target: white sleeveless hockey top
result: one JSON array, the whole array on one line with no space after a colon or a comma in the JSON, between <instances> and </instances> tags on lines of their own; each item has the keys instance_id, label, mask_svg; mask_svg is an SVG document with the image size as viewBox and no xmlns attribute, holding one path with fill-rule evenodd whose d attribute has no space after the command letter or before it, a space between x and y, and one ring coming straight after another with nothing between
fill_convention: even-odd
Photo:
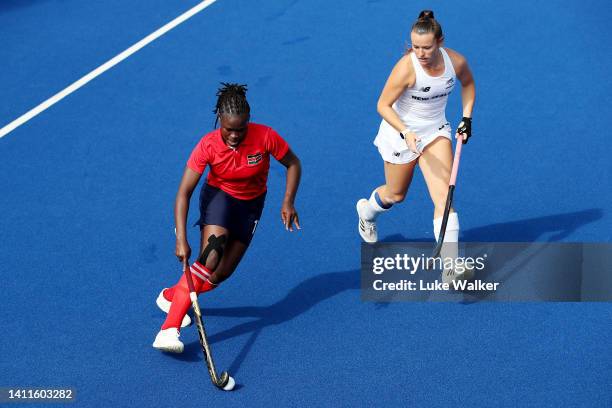
<instances>
[{"instance_id":1,"label":"white sleeveless hockey top","mask_svg":"<svg viewBox=\"0 0 612 408\"><path fill-rule=\"evenodd\" d=\"M455 85L456 79L455 72L450 58L444 49L440 47L440 51L443 57L445 69L443 75L436 77L430 76L426 73L416 57L415 53L409 53L415 70L416 80L413 87L405 90L395 103L394 107L400 118L410 127L408 122L419 122L423 121L427 122L438 121L445 118L445 110L449 94L451 93Z\"/></svg>"},{"instance_id":2,"label":"white sleeveless hockey top","mask_svg":"<svg viewBox=\"0 0 612 408\"><path fill-rule=\"evenodd\" d=\"M413 52L409 53L415 72L416 79L414 86L406 89L392 106L404 124L413 132L422 138L428 138L447 122L445 112L448 97L454 88L456 81L455 71L449 56L444 49L440 48L445 68L442 76L432 77L426 73ZM375 142L376 146L382 143L391 146L398 151L407 149L405 141L399 137L399 132L383 119Z\"/></svg>"}]
</instances>

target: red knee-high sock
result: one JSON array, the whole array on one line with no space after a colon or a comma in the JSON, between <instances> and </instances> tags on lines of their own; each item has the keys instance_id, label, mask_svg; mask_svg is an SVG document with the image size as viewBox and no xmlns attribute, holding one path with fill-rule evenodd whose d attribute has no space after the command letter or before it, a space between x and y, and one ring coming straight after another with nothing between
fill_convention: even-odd
<instances>
[{"instance_id":1,"label":"red knee-high sock","mask_svg":"<svg viewBox=\"0 0 612 408\"><path fill-rule=\"evenodd\" d=\"M197 293L198 295L202 293L204 293L210 291L214 289L218 286L218 284L214 284L212 283L207 279L203 284L197 291Z\"/></svg>"},{"instance_id":2,"label":"red knee-high sock","mask_svg":"<svg viewBox=\"0 0 612 408\"><path fill-rule=\"evenodd\" d=\"M210 282L209 278L211 274L210 270L198 262L196 261L191 267L192 277L196 291L199 294L212 290L216 288L218 284L214 284ZM176 290L179 285L180 281L175 286L165 289L163 293L164 298L169 301L172 302ZM200 278L193 272L195 268L197 272L199 267L198 274L205 278L203 286L199 291L196 285L196 281ZM180 278L183 279L184 275Z\"/></svg>"},{"instance_id":3,"label":"red knee-high sock","mask_svg":"<svg viewBox=\"0 0 612 408\"><path fill-rule=\"evenodd\" d=\"M200 263L196 261L192 266L191 270L193 275L201 279L201 284L199 287L195 287L196 292L198 295L202 293L207 292L216 288L219 284L213 284L210 280L212 273L210 270Z\"/></svg>"},{"instance_id":4,"label":"red knee-high sock","mask_svg":"<svg viewBox=\"0 0 612 408\"><path fill-rule=\"evenodd\" d=\"M189 296L189 291L185 274L182 274L180 280L174 287L167 289L164 293L164 297L169 300L170 294L172 303L166 319L162 327L163 330L171 327L180 328L183 317L187 312L191 304L191 300ZM212 284L208 279L210 275L209 270L196 261L190 268L195 291L198 294L214 289L217 285Z\"/></svg>"},{"instance_id":5,"label":"red knee-high sock","mask_svg":"<svg viewBox=\"0 0 612 408\"><path fill-rule=\"evenodd\" d=\"M163 296L167 301L172 302L177 285L174 286L170 288L166 288L162 293L163 293Z\"/></svg>"}]
</instances>

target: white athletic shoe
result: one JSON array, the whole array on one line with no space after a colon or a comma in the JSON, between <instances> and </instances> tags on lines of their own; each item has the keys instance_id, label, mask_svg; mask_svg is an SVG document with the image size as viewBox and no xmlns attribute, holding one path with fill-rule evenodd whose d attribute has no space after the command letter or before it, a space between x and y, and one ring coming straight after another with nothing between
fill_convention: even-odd
<instances>
[{"instance_id":1,"label":"white athletic shoe","mask_svg":"<svg viewBox=\"0 0 612 408\"><path fill-rule=\"evenodd\" d=\"M360 199L357 203L356 207L359 219L358 226L359 233L363 240L368 243L374 243L378 241L376 221L372 220L368 220L363 217L363 207L369 205L368 199Z\"/></svg>"},{"instance_id":2,"label":"white athletic shoe","mask_svg":"<svg viewBox=\"0 0 612 408\"><path fill-rule=\"evenodd\" d=\"M157 307L158 306L163 312L167 313L169 312L171 304L171 302L166 299L163 295L163 292L168 288L163 288L156 300ZM191 319L189 315L185 314L181 323L181 327L186 327L190 325L191 323Z\"/></svg>"},{"instance_id":3,"label":"white athletic shoe","mask_svg":"<svg viewBox=\"0 0 612 408\"><path fill-rule=\"evenodd\" d=\"M444 270L442 273L442 282L445 283L449 283L449 284L453 281L464 281L462 280L470 281L474 279L474 268L467 268L463 267L466 269L460 274L451 269Z\"/></svg>"},{"instance_id":4,"label":"white athletic shoe","mask_svg":"<svg viewBox=\"0 0 612 408\"><path fill-rule=\"evenodd\" d=\"M164 330L160 330L155 339L153 346L155 348L165 352L176 353L182 353L184 349L184 345L179 339L180 334L178 328L169 328Z\"/></svg>"}]
</instances>

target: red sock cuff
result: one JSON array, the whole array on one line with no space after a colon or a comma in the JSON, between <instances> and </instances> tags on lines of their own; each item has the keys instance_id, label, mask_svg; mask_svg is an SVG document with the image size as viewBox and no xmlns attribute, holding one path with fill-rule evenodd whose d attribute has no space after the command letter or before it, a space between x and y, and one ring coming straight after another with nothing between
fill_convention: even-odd
<instances>
[{"instance_id":1,"label":"red sock cuff","mask_svg":"<svg viewBox=\"0 0 612 408\"><path fill-rule=\"evenodd\" d=\"M194 262L190 268L190 270L194 279L195 284L195 280L199 280L201 284L202 283L205 282L210 278L211 274L212 274L210 270L200 263L196 261L197 262Z\"/></svg>"},{"instance_id":2,"label":"red sock cuff","mask_svg":"<svg viewBox=\"0 0 612 408\"><path fill-rule=\"evenodd\" d=\"M199 294L210 291L214 289L218 286L218 284L214 284L207 279L199 289L197 292Z\"/></svg>"},{"instance_id":3,"label":"red sock cuff","mask_svg":"<svg viewBox=\"0 0 612 408\"><path fill-rule=\"evenodd\" d=\"M197 293L202 293L202 286L206 284L206 289L203 291L208 291L214 289L215 285L213 287L209 288L211 284L208 279L211 274L210 270L203 265L196 261L190 268L193 283ZM182 284L187 287L186 279L183 273L178 283L174 286L170 288L165 289L163 293L164 298L172 303L176 289Z\"/></svg>"}]
</instances>

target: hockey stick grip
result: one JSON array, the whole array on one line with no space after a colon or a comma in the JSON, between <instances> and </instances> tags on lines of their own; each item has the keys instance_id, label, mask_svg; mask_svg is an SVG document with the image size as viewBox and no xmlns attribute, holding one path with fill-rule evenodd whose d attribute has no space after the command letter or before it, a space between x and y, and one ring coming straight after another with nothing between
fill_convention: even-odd
<instances>
[{"instance_id":1,"label":"hockey stick grip","mask_svg":"<svg viewBox=\"0 0 612 408\"><path fill-rule=\"evenodd\" d=\"M195 293L195 289L192 278L191 271L189 266L188 259L184 259L183 262L183 273L184 273L186 277L187 283L190 293Z\"/></svg>"},{"instance_id":2,"label":"hockey stick grip","mask_svg":"<svg viewBox=\"0 0 612 408\"><path fill-rule=\"evenodd\" d=\"M457 142L454 156L450 179L449 184L449 186L453 186L456 185L456 181L458 173L460 159L463 142L460 137Z\"/></svg>"}]
</instances>

